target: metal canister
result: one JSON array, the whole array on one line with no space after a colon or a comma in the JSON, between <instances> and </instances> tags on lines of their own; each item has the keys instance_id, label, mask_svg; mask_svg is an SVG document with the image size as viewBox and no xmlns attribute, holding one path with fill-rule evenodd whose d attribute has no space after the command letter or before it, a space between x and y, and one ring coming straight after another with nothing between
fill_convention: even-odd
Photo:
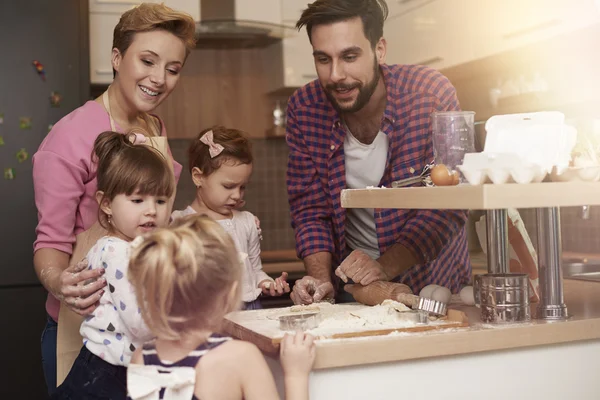
<instances>
[{"instance_id":1,"label":"metal canister","mask_svg":"<svg viewBox=\"0 0 600 400\"><path fill-rule=\"evenodd\" d=\"M479 292L479 298L481 310L481 318L483 322L498 323L517 322L521 322L530 320L530 310L529 299L528 278L528 274L521 274L510 273L506 274L489 274L481 275L478 282Z\"/></svg>"}]
</instances>

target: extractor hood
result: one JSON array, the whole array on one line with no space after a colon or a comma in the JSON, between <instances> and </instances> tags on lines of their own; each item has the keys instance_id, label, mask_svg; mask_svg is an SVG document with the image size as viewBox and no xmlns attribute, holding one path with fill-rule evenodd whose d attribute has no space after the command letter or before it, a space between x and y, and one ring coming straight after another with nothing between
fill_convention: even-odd
<instances>
[{"instance_id":1,"label":"extractor hood","mask_svg":"<svg viewBox=\"0 0 600 400\"><path fill-rule=\"evenodd\" d=\"M248 2L251 0L200 0L200 21L196 25L197 48L248 48L265 47L295 33L295 29L278 23L255 20L250 18L241 11L242 7L236 6L236 1Z\"/></svg>"}]
</instances>

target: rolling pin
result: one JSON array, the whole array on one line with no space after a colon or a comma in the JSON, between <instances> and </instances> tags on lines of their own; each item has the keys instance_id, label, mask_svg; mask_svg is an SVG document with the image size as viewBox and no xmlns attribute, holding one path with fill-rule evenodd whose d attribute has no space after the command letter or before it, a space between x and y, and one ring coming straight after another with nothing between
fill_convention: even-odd
<instances>
[{"instance_id":1,"label":"rolling pin","mask_svg":"<svg viewBox=\"0 0 600 400\"><path fill-rule=\"evenodd\" d=\"M409 307L413 308L417 306L419 297L413 294L410 288L406 285L399 283L381 281L377 281L365 286L358 284L348 284L344 286L344 290L352 295L357 302L371 306L381 304L384 300L389 299L402 303Z\"/></svg>"}]
</instances>

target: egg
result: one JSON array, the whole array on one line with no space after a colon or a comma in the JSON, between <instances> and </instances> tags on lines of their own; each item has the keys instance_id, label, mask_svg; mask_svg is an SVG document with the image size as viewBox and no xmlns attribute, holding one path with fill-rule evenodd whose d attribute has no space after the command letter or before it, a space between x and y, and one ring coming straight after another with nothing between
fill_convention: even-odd
<instances>
[{"instance_id":1,"label":"egg","mask_svg":"<svg viewBox=\"0 0 600 400\"><path fill-rule=\"evenodd\" d=\"M431 299L447 304L450 302L451 298L451 292L448 288L440 286L438 286L431 294Z\"/></svg>"},{"instance_id":2,"label":"egg","mask_svg":"<svg viewBox=\"0 0 600 400\"><path fill-rule=\"evenodd\" d=\"M440 287L439 285L431 284L422 288L419 294L420 297L429 298L431 298L431 296L434 290Z\"/></svg>"},{"instance_id":3,"label":"egg","mask_svg":"<svg viewBox=\"0 0 600 400\"><path fill-rule=\"evenodd\" d=\"M459 295L463 303L467 305L475 305L473 286L465 286L465 287L461 289Z\"/></svg>"},{"instance_id":4,"label":"egg","mask_svg":"<svg viewBox=\"0 0 600 400\"><path fill-rule=\"evenodd\" d=\"M437 186L445 186L456 185L459 183L458 174L455 170L451 172L444 164L439 164L434 166L431 170L430 177L433 183Z\"/></svg>"}]
</instances>

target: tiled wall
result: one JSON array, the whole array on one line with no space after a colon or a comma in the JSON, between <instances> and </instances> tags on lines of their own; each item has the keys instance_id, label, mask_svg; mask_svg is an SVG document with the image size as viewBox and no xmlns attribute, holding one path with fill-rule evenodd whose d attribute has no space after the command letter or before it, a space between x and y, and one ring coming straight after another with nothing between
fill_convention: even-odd
<instances>
[{"instance_id":1,"label":"tiled wall","mask_svg":"<svg viewBox=\"0 0 600 400\"><path fill-rule=\"evenodd\" d=\"M286 142L283 138L269 140L259 139L252 140L254 160L253 174L245 196L246 204L245 209L260 217L263 240L260 247L263 251L268 250L291 249L295 248L295 241L293 229L291 228L285 180L286 174L288 150ZM190 141L186 139L174 139L169 141L174 158L184 166L183 172L178 185L174 209L182 209L191 203L195 194L195 187L192 183L187 164L187 149Z\"/></svg>"}]
</instances>

